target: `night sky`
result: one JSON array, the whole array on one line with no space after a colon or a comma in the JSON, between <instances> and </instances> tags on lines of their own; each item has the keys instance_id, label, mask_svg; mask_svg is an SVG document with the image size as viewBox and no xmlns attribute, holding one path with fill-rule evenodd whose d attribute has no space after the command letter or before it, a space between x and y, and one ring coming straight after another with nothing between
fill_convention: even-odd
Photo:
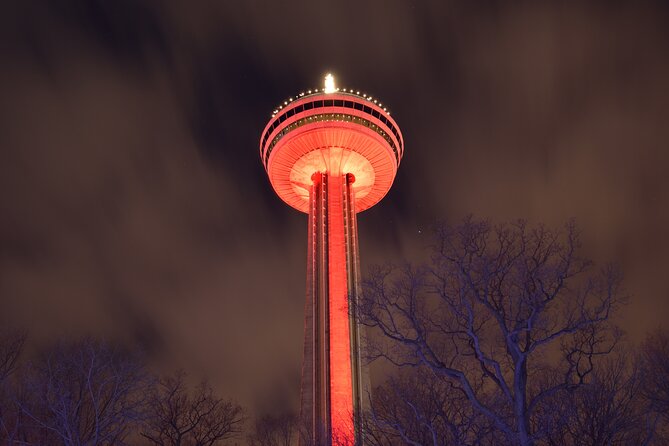
<instances>
[{"instance_id":1,"label":"night sky","mask_svg":"<svg viewBox=\"0 0 669 446\"><path fill-rule=\"evenodd\" d=\"M5 1L0 10L0 323L26 328L34 345L62 337L90 334L144 348L157 370L183 368L194 377L208 377L222 395L236 398L254 412L296 405L301 361L306 264L306 216L286 206L272 191L257 153L260 134L276 104L303 90L321 86L323 74L333 71L341 87L356 88L383 100L404 132L406 152L391 192L376 207L359 215L362 269L374 263L424 258L431 223L443 218L455 223L470 213L497 222L521 218L556 226L573 217L581 229L585 253L602 265L609 260L621 265L630 302L619 318L634 342L669 318L669 9L661 2L631 1L569 2L327 1L66 1Z\"/></svg>"}]
</instances>

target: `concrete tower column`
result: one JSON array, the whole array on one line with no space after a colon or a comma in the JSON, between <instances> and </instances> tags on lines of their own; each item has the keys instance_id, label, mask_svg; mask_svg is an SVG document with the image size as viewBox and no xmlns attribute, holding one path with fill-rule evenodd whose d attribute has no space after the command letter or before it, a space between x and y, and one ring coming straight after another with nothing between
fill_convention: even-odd
<instances>
[{"instance_id":1,"label":"concrete tower column","mask_svg":"<svg viewBox=\"0 0 669 446\"><path fill-rule=\"evenodd\" d=\"M352 185L354 178L352 174L334 175L318 172L311 177L313 182L310 193L310 201L308 245L307 302L305 310L305 336L302 387L302 421L308 431L308 436L318 444L328 444L327 440L331 438L342 444L360 443L360 430L357 421L361 416L363 383L359 353L360 336L353 310L359 294L359 261L356 218Z\"/></svg>"}]
</instances>

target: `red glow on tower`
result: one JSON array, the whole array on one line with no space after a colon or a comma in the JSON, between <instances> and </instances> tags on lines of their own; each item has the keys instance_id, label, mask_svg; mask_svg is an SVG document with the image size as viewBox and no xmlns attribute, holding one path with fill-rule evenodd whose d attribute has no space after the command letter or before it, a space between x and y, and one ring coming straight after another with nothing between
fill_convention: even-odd
<instances>
[{"instance_id":1,"label":"red glow on tower","mask_svg":"<svg viewBox=\"0 0 669 446\"><path fill-rule=\"evenodd\" d=\"M330 358L330 383L332 428L333 432L341 432L343 437L347 432L353 432L352 418L353 408L352 383L350 342L336 342L332 340L349 340L349 313L346 262L346 253L342 196L343 192L342 183L346 179L339 175L331 175L328 182L329 210L328 245L329 249L328 270L329 298Z\"/></svg>"},{"instance_id":2,"label":"red glow on tower","mask_svg":"<svg viewBox=\"0 0 669 446\"><path fill-rule=\"evenodd\" d=\"M398 126L379 102L359 92L335 89L332 77L328 75L325 89L301 93L275 110L261 137L260 155L274 190L289 205L309 215L309 240L305 318L305 336L301 407L302 418L308 431L308 438L302 440L312 444L330 444L333 440L342 445L362 444L360 418L366 399L366 379L360 365L360 349L361 335L353 310L359 296L359 264L356 214L376 204L390 189L403 153L403 140Z\"/></svg>"}]
</instances>

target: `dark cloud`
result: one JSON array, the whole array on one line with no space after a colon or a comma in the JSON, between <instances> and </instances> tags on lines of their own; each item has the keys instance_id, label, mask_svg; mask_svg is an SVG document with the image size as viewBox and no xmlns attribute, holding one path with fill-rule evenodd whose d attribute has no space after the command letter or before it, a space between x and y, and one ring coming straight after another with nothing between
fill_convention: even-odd
<instances>
[{"instance_id":1,"label":"dark cloud","mask_svg":"<svg viewBox=\"0 0 669 446\"><path fill-rule=\"evenodd\" d=\"M99 1L25 2L2 6L0 93L0 321L27 326L37 343L63 334L92 333L143 345L160 369L183 367L197 376L209 376L220 390L261 411L296 401L301 353L307 219L281 203L271 190L258 157L258 138L273 107L287 96L316 85L324 72L332 69L347 86L366 89L389 105L403 130L407 149L394 187L381 204L359 216L363 264L421 256L431 222L441 217L456 220L471 212L498 221L522 217L557 225L574 216L582 229L586 249L597 261L616 260L623 266L632 300L621 321L636 339L669 317L669 289L660 273L669 266L668 243L663 231L669 226L667 154L669 104L667 8L648 2L527 3L417 2L397 1L361 2L105 2Z\"/></svg>"}]
</instances>

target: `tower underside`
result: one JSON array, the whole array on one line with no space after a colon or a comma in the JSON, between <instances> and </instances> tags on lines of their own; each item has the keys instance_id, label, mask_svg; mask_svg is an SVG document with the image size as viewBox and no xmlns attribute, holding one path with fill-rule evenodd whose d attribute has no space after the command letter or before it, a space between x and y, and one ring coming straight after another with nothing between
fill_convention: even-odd
<instances>
[{"instance_id":1,"label":"tower underside","mask_svg":"<svg viewBox=\"0 0 669 446\"><path fill-rule=\"evenodd\" d=\"M362 374L360 356L361 334L353 311L360 295L360 277L355 200L352 185L355 179L351 174L315 173L313 177L309 197L307 291L305 311L305 334L301 397L301 420L306 434L301 444L318 445L340 444L345 445L362 444L361 425L360 421L368 388L366 375Z\"/></svg>"}]
</instances>

